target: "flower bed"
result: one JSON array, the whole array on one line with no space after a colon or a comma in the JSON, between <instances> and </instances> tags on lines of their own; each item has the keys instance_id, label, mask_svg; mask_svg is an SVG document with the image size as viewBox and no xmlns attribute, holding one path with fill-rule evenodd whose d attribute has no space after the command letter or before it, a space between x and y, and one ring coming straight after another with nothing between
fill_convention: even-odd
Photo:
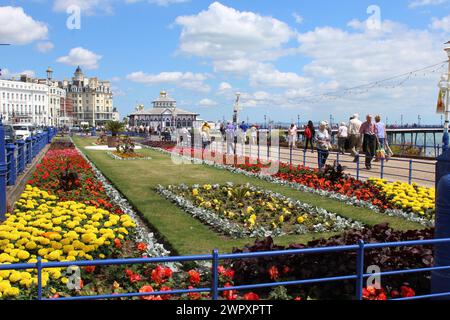
<instances>
[{"instance_id":1,"label":"flower bed","mask_svg":"<svg viewBox=\"0 0 450 320\"><path fill-rule=\"evenodd\" d=\"M120 152L115 151L106 153L112 158L116 160L150 160L153 158L149 157L146 157L142 154L134 152L132 153L122 153Z\"/></svg>"},{"instance_id":2,"label":"flower bed","mask_svg":"<svg viewBox=\"0 0 450 320\"><path fill-rule=\"evenodd\" d=\"M231 261L230 265L235 272L235 281L236 285L270 282L280 282L298 279L314 279L349 275L356 274L356 252L352 251L264 257L244 259ZM406 241L422 239L433 239L433 229L401 232L393 230L388 225L384 224L357 231L352 230L331 238L312 241L306 244L293 244L287 247L275 245L271 237L240 249L235 249L233 253L247 253L254 252L325 247L332 246L353 245L362 239L365 243L376 243ZM365 269L370 266L378 266L384 272L405 269L428 268L434 265L432 246L412 246L365 250ZM355 280L341 281L289 287L288 292L298 295L305 299L309 297L315 299L353 299L355 291ZM430 293L430 272L417 273L382 276L381 284L387 297L397 297L407 293L402 286L410 287L420 295ZM377 298L368 294L367 299Z\"/></svg>"},{"instance_id":3,"label":"flower bed","mask_svg":"<svg viewBox=\"0 0 450 320\"><path fill-rule=\"evenodd\" d=\"M352 228L357 229L363 228L361 223L349 220L330 212L288 198L274 192L259 189L250 185L235 185L229 183L225 185L215 185L191 186L183 185L163 187L158 185L157 191L163 196L172 201L189 213L198 218L205 223L211 225L214 229L237 238L248 237L258 237L271 235L276 236L287 234L301 234L319 232L341 231Z\"/></svg>"},{"instance_id":4,"label":"flower bed","mask_svg":"<svg viewBox=\"0 0 450 320\"><path fill-rule=\"evenodd\" d=\"M369 209L377 213L383 213L389 216L400 217L410 221L415 222L428 227L434 226L434 207L428 209L427 213L423 215L391 201L386 193L378 186L371 181L363 181L347 176L335 182L331 182L327 178L326 172L320 172L319 170L301 166L294 167L287 164L280 163L280 172L272 176L261 173L261 169L266 166L260 163L256 164L249 164L249 157L245 159L246 164L242 165L228 165L220 164L210 160L200 160L194 157L203 153L197 153L193 150L186 149L180 157L187 161L191 160L198 163L201 163L259 179L280 185L284 185L303 192L313 193L325 197L344 202L349 205L361 207ZM147 147L155 151L161 152L170 155L173 149L166 149ZM434 188L425 188L430 196L435 192ZM337 171L329 169L334 167L326 166L329 172ZM434 204L433 199L429 204Z\"/></svg>"}]
</instances>

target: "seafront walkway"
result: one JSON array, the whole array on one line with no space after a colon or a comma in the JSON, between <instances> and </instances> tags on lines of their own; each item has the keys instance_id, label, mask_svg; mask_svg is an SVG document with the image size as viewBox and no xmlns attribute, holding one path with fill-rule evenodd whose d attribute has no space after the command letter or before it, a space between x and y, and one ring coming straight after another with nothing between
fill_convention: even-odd
<instances>
[{"instance_id":1,"label":"seafront walkway","mask_svg":"<svg viewBox=\"0 0 450 320\"><path fill-rule=\"evenodd\" d=\"M383 178L389 181L399 181L409 183L416 183L422 186L431 187L435 187L435 168L436 160L432 159L428 160L393 157L386 161L373 162L371 170L367 170L364 163L365 159L364 154L361 154L359 164L354 162L354 158L348 153L344 155L331 151L327 163L332 164L336 162L345 167L345 172L360 179L367 179L372 177ZM313 168L318 168L318 155L316 150L312 153L310 149L306 152L302 149L290 149L286 147L245 146L244 153L241 145L236 145L236 151L238 155L244 154L254 159L258 158L264 161L270 160L277 161L294 165L304 165ZM217 152L226 153L226 145L223 143L212 143L211 149Z\"/></svg>"}]
</instances>

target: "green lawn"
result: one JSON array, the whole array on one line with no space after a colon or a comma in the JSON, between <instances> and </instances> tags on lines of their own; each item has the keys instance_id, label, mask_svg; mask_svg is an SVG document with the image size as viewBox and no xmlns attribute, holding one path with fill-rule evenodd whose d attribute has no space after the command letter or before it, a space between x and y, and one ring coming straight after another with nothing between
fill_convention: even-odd
<instances>
[{"instance_id":1,"label":"green lawn","mask_svg":"<svg viewBox=\"0 0 450 320\"><path fill-rule=\"evenodd\" d=\"M284 195L328 210L362 222L367 225L374 225L387 221L395 229L406 230L423 228L420 225L400 218L375 213L366 209L346 205L341 202L318 196L313 194L300 192L284 186L278 186L268 182L204 165L177 165L172 163L169 156L147 149L141 151L148 156L153 160L120 161L110 158L105 151L99 151L87 150L83 147L91 144L94 140L87 138L74 137L74 141L77 145L95 164L103 173L128 199L150 224L178 254L210 253L215 247L222 252L230 252L233 247L241 247L248 243L253 243L252 239L232 239L217 233L157 194L154 189L156 185L160 184L164 185L184 183L189 184L209 184L231 182L238 184L249 183L259 187L272 190ZM294 235L283 236L275 239L277 244L303 243L316 238L327 237L334 234Z\"/></svg>"}]
</instances>

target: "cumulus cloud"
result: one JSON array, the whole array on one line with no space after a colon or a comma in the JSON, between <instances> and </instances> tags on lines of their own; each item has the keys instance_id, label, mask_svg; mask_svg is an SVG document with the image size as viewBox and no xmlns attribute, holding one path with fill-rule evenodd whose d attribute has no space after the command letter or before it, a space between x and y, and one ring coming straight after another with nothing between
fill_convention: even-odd
<instances>
[{"instance_id":1,"label":"cumulus cloud","mask_svg":"<svg viewBox=\"0 0 450 320\"><path fill-rule=\"evenodd\" d=\"M67 56L63 56L57 59L58 62L71 66L81 66L87 69L97 69L99 65L98 66L100 59L103 57L91 51L81 47L77 47L70 50L69 54Z\"/></svg>"},{"instance_id":2,"label":"cumulus cloud","mask_svg":"<svg viewBox=\"0 0 450 320\"><path fill-rule=\"evenodd\" d=\"M302 24L304 20L304 18L299 14L295 12L294 11L293 16L294 18L296 23L298 24Z\"/></svg>"},{"instance_id":3,"label":"cumulus cloud","mask_svg":"<svg viewBox=\"0 0 450 320\"><path fill-rule=\"evenodd\" d=\"M269 17L262 16L252 12L242 12L230 7L225 6L218 2L214 2L207 9L195 15L177 17L175 23L182 28L180 39L180 43L179 50L185 54L222 60L239 59L257 56L261 59L265 54L270 55L270 50L278 50L296 35L287 24L279 20Z\"/></svg>"},{"instance_id":4,"label":"cumulus cloud","mask_svg":"<svg viewBox=\"0 0 450 320\"><path fill-rule=\"evenodd\" d=\"M218 103L217 102L207 98L203 98L205 99L200 100L198 104L199 106L204 107L213 107L218 105Z\"/></svg>"},{"instance_id":5,"label":"cumulus cloud","mask_svg":"<svg viewBox=\"0 0 450 320\"><path fill-rule=\"evenodd\" d=\"M112 13L113 9L113 4L117 2L117 0L54 0L53 6L53 10L59 12L66 12L68 8L72 6L76 6L80 8L82 14L92 15L98 12L108 13Z\"/></svg>"},{"instance_id":6,"label":"cumulus cloud","mask_svg":"<svg viewBox=\"0 0 450 320\"><path fill-rule=\"evenodd\" d=\"M409 6L410 8L414 8L427 6L434 5L439 5L448 2L448 0L412 0L414 1L410 1Z\"/></svg>"},{"instance_id":7,"label":"cumulus cloud","mask_svg":"<svg viewBox=\"0 0 450 320\"><path fill-rule=\"evenodd\" d=\"M36 48L39 52L44 53L46 53L52 51L54 48L54 44L52 42L48 41L43 41L45 42L40 42L36 44Z\"/></svg>"},{"instance_id":8,"label":"cumulus cloud","mask_svg":"<svg viewBox=\"0 0 450 320\"><path fill-rule=\"evenodd\" d=\"M447 33L450 33L450 15L440 19L436 18L433 18L431 24L431 28L435 30L441 30Z\"/></svg>"},{"instance_id":9,"label":"cumulus cloud","mask_svg":"<svg viewBox=\"0 0 450 320\"><path fill-rule=\"evenodd\" d=\"M47 38L48 33L48 29L45 23L34 20L31 16L27 15L21 7L3 6L5 7L0 7L0 42L4 43L8 43L16 45L23 45L28 44L37 40L42 40Z\"/></svg>"},{"instance_id":10,"label":"cumulus cloud","mask_svg":"<svg viewBox=\"0 0 450 320\"><path fill-rule=\"evenodd\" d=\"M34 70L24 70L20 72L13 72L6 68L4 69L2 69L0 79L5 79L18 78L22 75L26 75L29 77L35 77L36 74Z\"/></svg>"},{"instance_id":11,"label":"cumulus cloud","mask_svg":"<svg viewBox=\"0 0 450 320\"><path fill-rule=\"evenodd\" d=\"M190 90L202 92L210 92L210 87L203 82L209 77L207 75L202 73L182 72L164 72L157 74L147 74L141 71L139 71L128 74L126 78L131 81L150 85L167 84L173 84Z\"/></svg>"}]
</instances>

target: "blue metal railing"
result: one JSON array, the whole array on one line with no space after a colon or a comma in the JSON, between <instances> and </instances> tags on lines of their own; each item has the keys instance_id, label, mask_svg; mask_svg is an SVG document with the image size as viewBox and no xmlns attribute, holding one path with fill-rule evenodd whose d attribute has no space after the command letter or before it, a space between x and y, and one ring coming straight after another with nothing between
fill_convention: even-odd
<instances>
[{"instance_id":1,"label":"blue metal railing","mask_svg":"<svg viewBox=\"0 0 450 320\"><path fill-rule=\"evenodd\" d=\"M0 119L0 221L3 220L6 209L6 186L12 186L16 184L16 180L25 170L27 165L31 164L33 160L47 144L51 142L58 131L54 128L50 127L48 130L38 134L25 140L18 140L15 144L11 143L5 144L5 143L3 126Z\"/></svg>"},{"instance_id":2,"label":"blue metal railing","mask_svg":"<svg viewBox=\"0 0 450 320\"><path fill-rule=\"evenodd\" d=\"M365 253L369 250L393 247L428 246L450 244L450 238L438 239L382 243L371 243L367 244L360 240L357 244L353 245L300 249L230 254L219 254L218 250L213 250L212 254L166 257L144 258L113 259L59 262L43 262L39 256L36 263L0 264L0 270L16 270L33 269L37 270L37 300L82 300L128 298L161 295L176 295L201 292L210 293L213 300L219 299L219 293L230 290L243 291L282 286L304 285L352 280L355 281L355 300L363 300L364 280L374 275L373 273L365 273ZM175 262L193 262L195 261L208 261L212 263L211 274L211 285L205 288L183 289L176 289L168 291L138 292L115 294L107 294L83 296L74 296L58 298L43 298L42 271L47 268L59 268L95 266L153 264ZM218 267L220 261L262 258L280 256L345 252L351 251L356 252L356 272L353 274L320 278L295 280L224 287L219 286L219 274ZM437 265L432 267L386 271L378 273L379 277L405 274L450 270L450 266L441 266ZM435 292L419 296L394 299L397 300L411 300L437 298L450 296L450 292Z\"/></svg>"}]
</instances>

